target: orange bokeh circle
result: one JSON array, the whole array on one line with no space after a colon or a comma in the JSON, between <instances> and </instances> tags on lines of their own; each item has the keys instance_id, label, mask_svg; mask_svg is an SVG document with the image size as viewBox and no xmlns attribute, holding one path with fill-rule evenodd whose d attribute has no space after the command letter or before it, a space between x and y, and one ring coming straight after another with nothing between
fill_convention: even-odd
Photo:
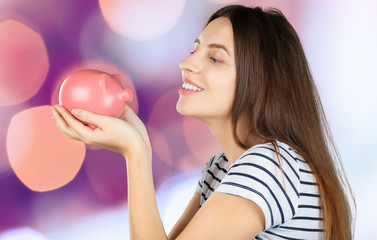
<instances>
[{"instance_id":1,"label":"orange bokeh circle","mask_svg":"<svg viewBox=\"0 0 377 240\"><path fill-rule=\"evenodd\" d=\"M41 106L27 109L17 114L12 118L7 132L6 147L9 161L12 168L17 176L26 186L35 191L47 191L59 188L70 182L76 175L81 167L84 160L86 150L84 143L69 139L58 129L54 121L51 119L52 115L50 106Z\"/></svg>"}]
</instances>

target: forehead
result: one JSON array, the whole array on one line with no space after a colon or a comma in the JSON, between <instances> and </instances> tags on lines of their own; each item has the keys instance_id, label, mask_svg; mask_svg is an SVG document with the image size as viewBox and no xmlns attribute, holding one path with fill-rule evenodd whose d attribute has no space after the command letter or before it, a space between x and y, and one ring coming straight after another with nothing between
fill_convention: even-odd
<instances>
[{"instance_id":1,"label":"forehead","mask_svg":"<svg viewBox=\"0 0 377 240\"><path fill-rule=\"evenodd\" d=\"M219 17L209 23L202 32L199 37L200 41L205 44L209 44L213 43L222 44L229 48L229 50L233 51L234 40L233 39L233 31L231 23L229 19L225 17Z\"/></svg>"}]
</instances>

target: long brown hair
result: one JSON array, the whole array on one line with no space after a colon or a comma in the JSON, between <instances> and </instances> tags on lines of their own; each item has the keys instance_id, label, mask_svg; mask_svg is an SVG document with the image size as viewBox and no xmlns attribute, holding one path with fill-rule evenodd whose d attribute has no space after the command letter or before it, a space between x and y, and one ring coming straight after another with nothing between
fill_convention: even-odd
<instances>
[{"instance_id":1,"label":"long brown hair","mask_svg":"<svg viewBox=\"0 0 377 240\"><path fill-rule=\"evenodd\" d=\"M207 24L219 17L227 17L232 23L235 47L237 82L234 102L232 110L233 136L238 145L244 148L250 147L240 140L236 133L237 124L241 116L248 119L249 134L263 139L274 144L278 140L286 143L300 153L310 166L315 175L321 200L321 207L326 239L353 239L353 220L350 206L346 192L348 191L353 198L352 192L344 172L338 152L332 138L317 89L314 82L299 38L291 25L280 11L272 8L263 11L260 7L253 8L237 5L230 5L222 8L211 16Z\"/></svg>"}]
</instances>

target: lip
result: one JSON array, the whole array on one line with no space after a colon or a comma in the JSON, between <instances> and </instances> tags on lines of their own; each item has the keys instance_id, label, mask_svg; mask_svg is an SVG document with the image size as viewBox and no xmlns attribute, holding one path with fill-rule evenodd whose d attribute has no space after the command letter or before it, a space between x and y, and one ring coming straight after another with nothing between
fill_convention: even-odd
<instances>
[{"instance_id":1,"label":"lip","mask_svg":"<svg viewBox=\"0 0 377 240\"><path fill-rule=\"evenodd\" d=\"M186 89L185 90L182 86L179 90L179 94L182 95L186 95L197 94L203 91L203 89L203 88L196 84L194 82L187 78L184 78L182 79L183 83L188 83L193 85L201 89L202 89L202 91L197 91Z\"/></svg>"},{"instance_id":2,"label":"lip","mask_svg":"<svg viewBox=\"0 0 377 240\"><path fill-rule=\"evenodd\" d=\"M185 83L188 83L193 85L199 88L203 89L203 88L195 83L189 79L187 78L183 78L183 80L181 80Z\"/></svg>"}]
</instances>

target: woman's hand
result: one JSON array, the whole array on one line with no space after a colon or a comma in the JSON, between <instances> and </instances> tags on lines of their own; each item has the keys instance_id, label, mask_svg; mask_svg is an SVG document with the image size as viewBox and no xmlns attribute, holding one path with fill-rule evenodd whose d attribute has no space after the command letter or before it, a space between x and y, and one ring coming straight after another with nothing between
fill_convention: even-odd
<instances>
[{"instance_id":1,"label":"woman's hand","mask_svg":"<svg viewBox=\"0 0 377 240\"><path fill-rule=\"evenodd\" d=\"M72 113L75 117L73 117L62 105L55 105L52 107L53 117L59 129L69 138L81 141L87 144L99 146L122 154L124 157L139 154L147 155L151 160L151 146L147 131L143 123L127 105L119 119L111 117L96 114L83 110L73 110ZM76 119L98 126L94 130Z\"/></svg>"}]
</instances>

